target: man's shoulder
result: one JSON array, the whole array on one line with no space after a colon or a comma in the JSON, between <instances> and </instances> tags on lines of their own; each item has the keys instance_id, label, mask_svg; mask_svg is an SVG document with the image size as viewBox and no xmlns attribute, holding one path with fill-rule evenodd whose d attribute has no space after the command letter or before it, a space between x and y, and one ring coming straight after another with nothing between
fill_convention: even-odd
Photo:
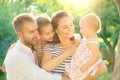
<instances>
[{"instance_id":1,"label":"man's shoulder","mask_svg":"<svg viewBox=\"0 0 120 80\"><path fill-rule=\"evenodd\" d=\"M22 56L23 58L22 54L22 51L19 50L15 48L13 49L7 53L7 55L5 59L5 62L14 62L15 64L15 61L21 58Z\"/></svg>"}]
</instances>

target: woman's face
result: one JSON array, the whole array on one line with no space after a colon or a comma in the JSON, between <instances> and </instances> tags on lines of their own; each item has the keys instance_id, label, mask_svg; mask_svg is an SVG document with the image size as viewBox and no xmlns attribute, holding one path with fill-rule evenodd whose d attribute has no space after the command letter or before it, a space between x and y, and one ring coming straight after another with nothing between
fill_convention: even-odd
<instances>
[{"instance_id":1,"label":"woman's face","mask_svg":"<svg viewBox=\"0 0 120 80\"><path fill-rule=\"evenodd\" d=\"M59 37L64 38L69 38L73 37L74 29L74 25L71 17L68 16L66 17L61 18L58 24L58 26L56 30L56 34L57 33Z\"/></svg>"},{"instance_id":2,"label":"woman's face","mask_svg":"<svg viewBox=\"0 0 120 80\"><path fill-rule=\"evenodd\" d=\"M53 41L53 39L54 33L53 28L51 24L48 25L43 27L42 27L40 31L41 31L40 38L42 41L49 42Z\"/></svg>"}]
</instances>

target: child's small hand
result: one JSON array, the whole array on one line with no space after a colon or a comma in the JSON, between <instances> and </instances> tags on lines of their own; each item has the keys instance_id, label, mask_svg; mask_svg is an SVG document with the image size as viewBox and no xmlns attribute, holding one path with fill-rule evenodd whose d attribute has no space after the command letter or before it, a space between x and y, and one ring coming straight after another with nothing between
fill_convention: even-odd
<instances>
[{"instance_id":1,"label":"child's small hand","mask_svg":"<svg viewBox=\"0 0 120 80\"><path fill-rule=\"evenodd\" d=\"M71 80L71 79L65 76L64 77L63 75L62 80Z\"/></svg>"},{"instance_id":2,"label":"child's small hand","mask_svg":"<svg viewBox=\"0 0 120 80\"><path fill-rule=\"evenodd\" d=\"M63 75L63 77L66 77L66 80L71 80L69 77L67 72L66 71Z\"/></svg>"},{"instance_id":3,"label":"child's small hand","mask_svg":"<svg viewBox=\"0 0 120 80\"><path fill-rule=\"evenodd\" d=\"M81 39L75 39L74 43L74 47L75 45L76 47L81 43Z\"/></svg>"},{"instance_id":4,"label":"child's small hand","mask_svg":"<svg viewBox=\"0 0 120 80\"><path fill-rule=\"evenodd\" d=\"M65 71L66 72L62 75L65 76L69 77L67 72Z\"/></svg>"},{"instance_id":5,"label":"child's small hand","mask_svg":"<svg viewBox=\"0 0 120 80\"><path fill-rule=\"evenodd\" d=\"M81 43L81 38L80 34L74 34L74 40L75 38L74 43L74 45L77 46Z\"/></svg>"}]
</instances>

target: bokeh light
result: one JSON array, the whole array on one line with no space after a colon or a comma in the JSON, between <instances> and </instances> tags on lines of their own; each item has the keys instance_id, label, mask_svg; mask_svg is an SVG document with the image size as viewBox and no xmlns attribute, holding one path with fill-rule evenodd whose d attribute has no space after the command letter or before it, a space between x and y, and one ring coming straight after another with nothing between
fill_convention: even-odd
<instances>
[{"instance_id":1,"label":"bokeh light","mask_svg":"<svg viewBox=\"0 0 120 80\"><path fill-rule=\"evenodd\" d=\"M90 0L67 0L67 2L77 8L86 8L90 7L90 6L92 3L92 1Z\"/></svg>"}]
</instances>

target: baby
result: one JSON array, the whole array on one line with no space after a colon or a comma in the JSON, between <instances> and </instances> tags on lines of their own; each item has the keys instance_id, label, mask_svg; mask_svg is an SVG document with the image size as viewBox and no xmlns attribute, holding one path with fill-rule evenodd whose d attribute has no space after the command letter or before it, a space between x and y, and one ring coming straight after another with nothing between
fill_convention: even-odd
<instances>
[{"instance_id":1,"label":"baby","mask_svg":"<svg viewBox=\"0 0 120 80\"><path fill-rule=\"evenodd\" d=\"M91 14L88 14L81 18L79 25L80 23L80 31L83 37L81 44L80 44L76 50L75 54L73 56L70 64L66 66L66 69L65 67L67 74L68 72L68 76L72 79L70 80L84 80L88 75L93 76L95 75L97 70L98 70L101 63L104 63L102 59L102 58L99 48L99 44L98 40L97 33L99 33L101 28L101 22L98 16L94 14L90 13Z\"/></svg>"}]
</instances>

